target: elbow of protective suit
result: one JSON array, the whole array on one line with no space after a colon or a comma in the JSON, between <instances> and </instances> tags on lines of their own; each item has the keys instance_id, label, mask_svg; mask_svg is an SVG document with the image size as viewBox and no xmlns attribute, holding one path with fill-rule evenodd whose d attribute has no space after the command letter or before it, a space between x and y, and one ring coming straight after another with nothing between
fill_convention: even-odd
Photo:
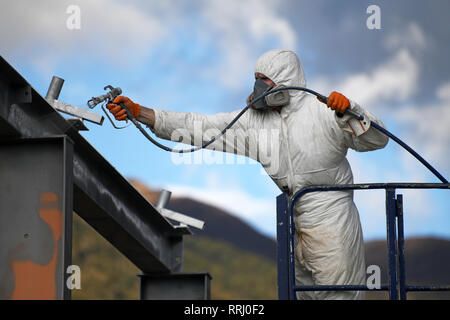
<instances>
[{"instance_id":1,"label":"elbow of protective suit","mask_svg":"<svg viewBox=\"0 0 450 320\"><path fill-rule=\"evenodd\" d=\"M354 111L359 111L359 114L363 114L364 118L369 126L368 130L362 135L363 139L367 137L373 145L373 150L382 149L388 144L389 138L388 136L373 126L373 123L385 129L386 128L383 122L374 115L356 104L356 110ZM363 137L365 133L366 137Z\"/></svg>"},{"instance_id":2,"label":"elbow of protective suit","mask_svg":"<svg viewBox=\"0 0 450 320\"><path fill-rule=\"evenodd\" d=\"M363 120L358 119L347 113L340 117L335 114L335 119L341 129L349 133L352 141L350 144L351 148L361 152L375 150L384 148L387 144L389 140L387 136L372 126L372 122L374 122L385 129L383 122L369 112L364 109L355 102L350 99L350 109L363 116Z\"/></svg>"},{"instance_id":3,"label":"elbow of protective suit","mask_svg":"<svg viewBox=\"0 0 450 320\"><path fill-rule=\"evenodd\" d=\"M383 141L381 141L379 149L383 149L388 143L389 141L389 137L387 135L383 134L380 132L379 132L381 135L381 140Z\"/></svg>"}]
</instances>

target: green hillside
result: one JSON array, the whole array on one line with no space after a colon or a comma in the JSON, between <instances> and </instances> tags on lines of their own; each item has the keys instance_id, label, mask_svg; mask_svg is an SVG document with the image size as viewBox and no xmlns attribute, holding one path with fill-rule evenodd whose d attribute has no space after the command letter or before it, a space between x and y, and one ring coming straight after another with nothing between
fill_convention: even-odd
<instances>
[{"instance_id":1,"label":"green hillside","mask_svg":"<svg viewBox=\"0 0 450 320\"><path fill-rule=\"evenodd\" d=\"M185 236L184 265L183 271L189 272L208 271L213 277L211 284L211 299L276 299L276 265L264 257L235 248L225 242L204 237L196 236ZM72 290L72 299L138 299L138 279L136 275L141 272L110 244L78 216L74 214L72 263L81 267L81 290Z\"/></svg>"},{"instance_id":2,"label":"green hillside","mask_svg":"<svg viewBox=\"0 0 450 320\"><path fill-rule=\"evenodd\" d=\"M81 272L81 290L72 290L72 299L138 299L138 280L137 275L140 271L116 249L84 221L78 215L74 214L72 244L73 242L72 255L72 264L80 266Z\"/></svg>"},{"instance_id":3,"label":"green hillside","mask_svg":"<svg viewBox=\"0 0 450 320\"><path fill-rule=\"evenodd\" d=\"M185 237L184 271L188 272L203 271L207 271L213 276L211 292L213 299L277 299L277 273L275 263L259 255L241 250L222 241L214 240L210 238L195 236Z\"/></svg>"}]
</instances>

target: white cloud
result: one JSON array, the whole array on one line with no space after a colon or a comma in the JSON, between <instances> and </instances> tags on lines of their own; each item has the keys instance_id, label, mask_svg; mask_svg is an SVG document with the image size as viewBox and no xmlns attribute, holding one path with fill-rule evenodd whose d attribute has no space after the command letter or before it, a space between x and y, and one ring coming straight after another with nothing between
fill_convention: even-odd
<instances>
[{"instance_id":1,"label":"white cloud","mask_svg":"<svg viewBox=\"0 0 450 320\"><path fill-rule=\"evenodd\" d=\"M440 99L447 102L448 103L450 103L450 81L448 82L447 82L438 87L438 88L436 91L436 96Z\"/></svg>"},{"instance_id":2,"label":"white cloud","mask_svg":"<svg viewBox=\"0 0 450 320\"><path fill-rule=\"evenodd\" d=\"M450 154L450 81L441 85L436 92L437 102L432 104L426 105L404 107L393 112L396 122L400 125L404 135L407 136L408 140L414 143L418 152L427 160L440 171L439 168L445 172L450 170L450 162L449 158Z\"/></svg>"},{"instance_id":3,"label":"white cloud","mask_svg":"<svg viewBox=\"0 0 450 320\"><path fill-rule=\"evenodd\" d=\"M409 51L405 49L401 49L392 56L368 72L363 72L349 75L340 79L319 78L312 81L311 87L318 88L324 92L338 91L344 94L361 105L368 105L375 102L379 103L384 100L394 101L405 100L413 93L416 87L419 73L419 67Z\"/></svg>"},{"instance_id":4,"label":"white cloud","mask_svg":"<svg viewBox=\"0 0 450 320\"><path fill-rule=\"evenodd\" d=\"M245 190L235 183L226 183L215 174L209 172L206 176L206 187L194 187L187 185L171 184L163 187L172 192L173 197L179 197L183 196L191 198L217 207L223 209L232 214L239 217L259 230L269 236L276 237L276 203L275 198L271 198L257 197L249 193Z\"/></svg>"},{"instance_id":5,"label":"white cloud","mask_svg":"<svg viewBox=\"0 0 450 320\"><path fill-rule=\"evenodd\" d=\"M19 55L31 60L34 64L44 70L52 67L54 63L61 61L72 61L75 67L79 62L80 58L87 58L93 60L103 60L120 66L125 61L134 61L129 57L137 59L147 54L150 47L164 36L164 25L162 21L148 13L143 13L137 8L114 0L80 1L18 1L8 1L2 4L2 9L0 13L0 27L3 31L0 35L0 40L2 44L2 53L11 56ZM70 15L66 13L66 8L73 3L79 6L81 15L81 29L69 30L66 26L66 21Z\"/></svg>"},{"instance_id":6,"label":"white cloud","mask_svg":"<svg viewBox=\"0 0 450 320\"><path fill-rule=\"evenodd\" d=\"M3 54L11 58L20 56L30 61L46 75L51 74L52 67L58 62L78 64L84 59L90 62L101 61L115 68L123 66L128 67L142 65L149 54L158 49L169 54L162 55L165 62L176 66L180 64L180 52L170 52L170 44L179 41L181 46L186 39L179 39L187 34L198 42L197 46L205 46L219 58L215 64L207 67L199 68L191 65L187 58L183 63L210 79L214 79L229 89L241 88L242 80L251 77L256 58L268 44L293 49L296 44L296 33L285 18L276 12L278 1L267 2L263 5L256 0L242 2L237 0L223 1L203 1L195 3L196 10L192 10L193 3L185 1L174 2L158 1L133 3L111 0L99 0L95 1L79 0L75 1L67 0L55 2L50 0L34 1L17 0L3 3L0 13L0 29L6 31L0 34ZM81 30L68 30L65 22L69 16L66 12L67 7L74 4L79 6L81 11ZM175 45L175 48L190 49ZM180 36L180 31L186 32Z\"/></svg>"},{"instance_id":7,"label":"white cloud","mask_svg":"<svg viewBox=\"0 0 450 320\"><path fill-rule=\"evenodd\" d=\"M417 61L417 56L421 54L426 48L428 44L426 36L420 26L415 23L411 23L404 27L394 32L389 32L384 42L385 47L389 49L392 54L379 64L372 67L366 72L360 72L335 79L327 77L320 77L312 81L312 87L319 88L324 92L330 92L336 90L341 92L362 105L368 105L375 102L379 105L384 101L395 102L402 102L410 98L417 88L420 72L420 67Z\"/></svg>"},{"instance_id":8,"label":"white cloud","mask_svg":"<svg viewBox=\"0 0 450 320\"><path fill-rule=\"evenodd\" d=\"M265 2L262 6L260 1L254 0L248 1L231 0L227 1L204 1L201 15L207 28L208 37L212 37L210 41L219 48L223 58L218 67L210 71L210 75L220 80L222 84L231 89L241 88L241 79L249 78L249 72L251 77L256 59L262 53L261 51L267 44L268 39L272 45L294 50L296 45L296 33L285 18L280 16L277 12L278 1Z\"/></svg>"},{"instance_id":9,"label":"white cloud","mask_svg":"<svg viewBox=\"0 0 450 320\"><path fill-rule=\"evenodd\" d=\"M414 49L423 49L427 46L428 42L425 34L421 27L416 23L412 22L407 25L401 30L394 32L389 33L387 37L384 42L385 48L397 50L396 49L404 47Z\"/></svg>"}]
</instances>

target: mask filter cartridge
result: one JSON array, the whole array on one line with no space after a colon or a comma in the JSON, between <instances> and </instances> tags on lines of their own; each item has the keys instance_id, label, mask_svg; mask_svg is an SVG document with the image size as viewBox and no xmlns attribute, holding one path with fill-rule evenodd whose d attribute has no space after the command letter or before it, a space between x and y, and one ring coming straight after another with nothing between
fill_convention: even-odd
<instances>
[{"instance_id":1,"label":"mask filter cartridge","mask_svg":"<svg viewBox=\"0 0 450 320\"><path fill-rule=\"evenodd\" d=\"M259 100L254 103L251 107L257 110L269 110L275 107L283 106L288 104L290 100L289 92L286 90L278 91L272 94L270 94ZM260 79L255 80L254 90L252 94L252 100L262 95L275 87L267 85L264 81ZM276 87L281 88L282 86Z\"/></svg>"}]
</instances>

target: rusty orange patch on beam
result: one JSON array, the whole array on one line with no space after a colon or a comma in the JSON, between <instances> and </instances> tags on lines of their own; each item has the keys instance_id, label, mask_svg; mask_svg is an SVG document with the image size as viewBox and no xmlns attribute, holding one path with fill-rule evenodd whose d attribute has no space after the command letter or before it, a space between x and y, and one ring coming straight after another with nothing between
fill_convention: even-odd
<instances>
[{"instance_id":1,"label":"rusty orange patch on beam","mask_svg":"<svg viewBox=\"0 0 450 320\"><path fill-rule=\"evenodd\" d=\"M55 193L49 192L41 194L40 203L40 208L38 211L40 218L48 224L51 230L53 238L53 254L51 259L46 265L40 265L30 260L24 261L13 261L12 265L15 281L15 287L12 295L12 299L28 300L33 299L56 299L56 269L58 254L58 240L62 237L63 223L63 217L62 213L58 208L58 197Z\"/></svg>"},{"instance_id":2,"label":"rusty orange patch on beam","mask_svg":"<svg viewBox=\"0 0 450 320\"><path fill-rule=\"evenodd\" d=\"M57 203L58 199L57 195L55 193L51 192L46 192L48 193L42 193L40 198L40 202L43 204L44 203Z\"/></svg>"}]
</instances>

